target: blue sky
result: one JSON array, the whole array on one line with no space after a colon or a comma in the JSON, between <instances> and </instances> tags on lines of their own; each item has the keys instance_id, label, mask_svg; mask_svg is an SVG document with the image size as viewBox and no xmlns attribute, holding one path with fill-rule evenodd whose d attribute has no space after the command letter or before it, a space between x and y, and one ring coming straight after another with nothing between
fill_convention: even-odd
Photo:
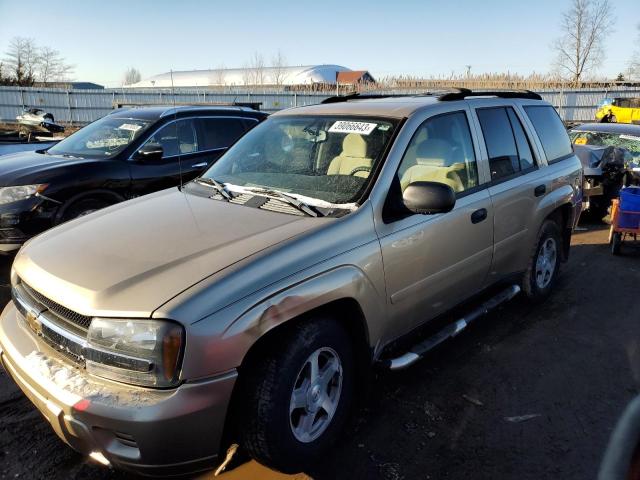
<instances>
[{"instance_id":1,"label":"blue sky","mask_svg":"<svg viewBox=\"0 0 640 480\"><path fill-rule=\"evenodd\" d=\"M355 69L368 69L376 76L404 73L423 76L460 73L470 64L474 73L506 71L524 73L549 71L554 58L550 45L559 32L560 14L569 7L570 0L509 1L505 0L402 0L358 2L327 0L318 1L242 0L223 1L185 0L177 1L155 0L86 0L80 1L0 0L0 51L4 52L10 39L17 35L32 37L37 43L58 49L75 67L74 79L118 86L127 66L139 68L144 77L170 70L243 66L255 51L263 54L267 62L280 49L290 65L336 63ZM634 49L640 48L636 25L640 23L640 0L611 0L615 8L616 26L607 41L607 56L599 74L613 76L625 69Z\"/></svg>"}]
</instances>

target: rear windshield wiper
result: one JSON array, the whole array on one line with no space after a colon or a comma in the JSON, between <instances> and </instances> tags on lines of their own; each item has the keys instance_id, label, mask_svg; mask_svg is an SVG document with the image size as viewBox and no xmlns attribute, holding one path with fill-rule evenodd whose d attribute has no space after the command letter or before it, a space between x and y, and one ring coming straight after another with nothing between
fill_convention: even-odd
<instances>
[{"instance_id":1,"label":"rear windshield wiper","mask_svg":"<svg viewBox=\"0 0 640 480\"><path fill-rule=\"evenodd\" d=\"M310 216L315 217L323 216L322 214L311 206L303 202L295 197L277 190L253 187L244 187L246 190L258 193L262 193L273 196L280 200L293 206L300 211Z\"/></svg>"},{"instance_id":2,"label":"rear windshield wiper","mask_svg":"<svg viewBox=\"0 0 640 480\"><path fill-rule=\"evenodd\" d=\"M225 200L229 201L234 198L232 194L225 188L225 186L214 179L210 177L199 177L194 180L199 183L205 184L214 188Z\"/></svg>"}]
</instances>

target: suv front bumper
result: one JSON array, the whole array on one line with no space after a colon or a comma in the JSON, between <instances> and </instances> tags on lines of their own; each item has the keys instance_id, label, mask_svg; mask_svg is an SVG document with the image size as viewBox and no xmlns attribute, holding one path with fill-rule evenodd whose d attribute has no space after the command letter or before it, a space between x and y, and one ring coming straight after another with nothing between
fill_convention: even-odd
<instances>
[{"instance_id":1,"label":"suv front bumper","mask_svg":"<svg viewBox=\"0 0 640 480\"><path fill-rule=\"evenodd\" d=\"M94 377L64 361L62 355L38 339L32 332L11 301L0 315L0 360L7 372L50 423L57 435L71 447L83 454L101 454L112 464L121 468L148 475L171 475L188 473L210 468L215 465L218 454L228 406L237 375L235 371L201 381L183 384L173 390L159 390L134 387Z\"/></svg>"}]
</instances>

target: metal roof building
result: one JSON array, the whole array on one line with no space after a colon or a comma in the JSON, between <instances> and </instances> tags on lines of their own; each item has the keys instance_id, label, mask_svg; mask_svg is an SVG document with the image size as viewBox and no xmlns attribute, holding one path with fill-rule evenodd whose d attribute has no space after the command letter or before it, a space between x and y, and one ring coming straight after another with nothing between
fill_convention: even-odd
<instances>
[{"instance_id":1,"label":"metal roof building","mask_svg":"<svg viewBox=\"0 0 640 480\"><path fill-rule=\"evenodd\" d=\"M182 71L173 71L173 87L241 86L250 85L286 85L284 86L321 84L335 85L339 72L352 72L348 68L338 65L313 65L309 66L301 66L223 69ZM167 72L147 78L135 84L129 85L130 88L151 88L172 87L171 73ZM368 78L373 79L367 71Z\"/></svg>"}]
</instances>

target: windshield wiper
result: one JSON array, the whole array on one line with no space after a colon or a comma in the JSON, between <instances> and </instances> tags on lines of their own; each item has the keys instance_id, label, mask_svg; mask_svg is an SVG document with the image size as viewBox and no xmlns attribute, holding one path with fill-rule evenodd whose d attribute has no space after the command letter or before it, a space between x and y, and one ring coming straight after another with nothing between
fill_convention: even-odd
<instances>
[{"instance_id":1,"label":"windshield wiper","mask_svg":"<svg viewBox=\"0 0 640 480\"><path fill-rule=\"evenodd\" d=\"M255 187L242 187L246 190L257 193L262 193L273 196L280 200L293 206L302 212L310 216L315 217L323 216L322 214L311 206L292 196L280 191L271 189Z\"/></svg>"},{"instance_id":2,"label":"windshield wiper","mask_svg":"<svg viewBox=\"0 0 640 480\"><path fill-rule=\"evenodd\" d=\"M214 188L225 200L229 201L233 199L233 195L226 189L224 185L220 183L213 178L209 177L199 177L194 180L199 183L205 184Z\"/></svg>"}]
</instances>

